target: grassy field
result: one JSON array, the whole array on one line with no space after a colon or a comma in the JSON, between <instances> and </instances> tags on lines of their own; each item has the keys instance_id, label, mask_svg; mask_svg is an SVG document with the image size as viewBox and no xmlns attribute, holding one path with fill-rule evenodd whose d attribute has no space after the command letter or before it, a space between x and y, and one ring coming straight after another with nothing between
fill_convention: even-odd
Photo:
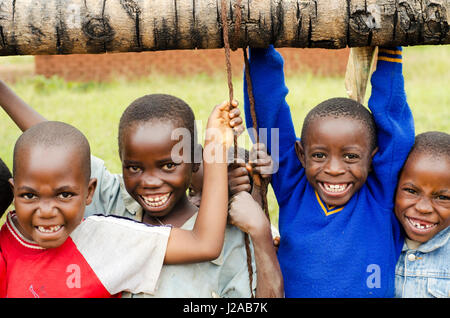
<instances>
[{"instance_id":1,"label":"grassy field","mask_svg":"<svg viewBox=\"0 0 450 318\"><path fill-rule=\"evenodd\" d=\"M109 83L84 83L66 82L58 78L47 79L39 76L24 79L11 86L15 91L20 96L48 119L67 122L79 128L89 139L93 154L103 159L111 172L120 173L120 165L117 149L117 129L120 116L125 108L135 99L145 94L158 93L172 94L185 100L193 109L197 118L205 124L210 111L214 105L228 98L228 89L225 73L213 76L200 74L187 77L175 77L162 74L153 74L149 77L131 81L119 78ZM408 101L415 118L417 133L432 130L444 131L450 134L450 94L449 90L450 76L450 46L425 46L419 47L404 48L404 72ZM303 73L290 76L285 79L290 90L287 99L291 106L293 118L298 134L304 117L310 108L327 98L346 95L343 77L328 77L316 76L309 73ZM20 132L4 112L0 110L0 156L11 168L13 146ZM0 69L3 65L18 63L33 63L29 56L0 58ZM235 98L242 102L242 74L235 74L234 86ZM273 194L270 190L269 201L273 223L277 223L278 208ZM240 144L249 148L248 136L240 137ZM371 95L369 85L367 95Z\"/></svg>"}]
</instances>

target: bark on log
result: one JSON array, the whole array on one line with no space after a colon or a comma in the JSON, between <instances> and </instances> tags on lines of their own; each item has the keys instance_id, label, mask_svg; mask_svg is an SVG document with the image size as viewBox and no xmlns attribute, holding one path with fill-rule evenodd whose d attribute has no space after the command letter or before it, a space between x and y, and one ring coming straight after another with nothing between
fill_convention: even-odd
<instances>
[{"instance_id":1,"label":"bark on log","mask_svg":"<svg viewBox=\"0 0 450 318\"><path fill-rule=\"evenodd\" d=\"M181 49L206 49L223 47L220 7L220 0L0 0L0 55L26 55L117 52ZM236 0L227 0L230 25L230 41L233 47L265 47L270 44L279 47L317 47L335 49L343 47L450 44L450 0L242 0L242 21L237 41L233 43Z\"/></svg>"}]
</instances>

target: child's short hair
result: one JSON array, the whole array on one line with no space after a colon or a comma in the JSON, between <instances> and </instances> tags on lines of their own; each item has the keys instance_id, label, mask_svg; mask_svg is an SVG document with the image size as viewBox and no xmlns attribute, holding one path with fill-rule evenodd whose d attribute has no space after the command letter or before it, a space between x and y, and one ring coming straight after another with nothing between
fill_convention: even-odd
<instances>
[{"instance_id":1,"label":"child's short hair","mask_svg":"<svg viewBox=\"0 0 450 318\"><path fill-rule=\"evenodd\" d=\"M301 133L301 140L303 141L306 136L309 125L314 119L321 117L348 118L360 121L367 129L370 137L370 145L372 150L375 149L377 142L375 121L370 111L357 101L347 98L342 98L338 97L329 99L322 102L313 108L305 117Z\"/></svg>"},{"instance_id":2,"label":"child's short hair","mask_svg":"<svg viewBox=\"0 0 450 318\"><path fill-rule=\"evenodd\" d=\"M438 158L444 156L450 158L450 135L446 133L442 132L434 131L422 133L416 136L414 145L412 149L411 148L411 153L425 153L433 157Z\"/></svg>"},{"instance_id":3,"label":"child's short hair","mask_svg":"<svg viewBox=\"0 0 450 318\"><path fill-rule=\"evenodd\" d=\"M85 136L76 128L66 123L54 121L46 121L35 125L25 131L18 139L14 147L13 160L13 175L17 174L17 163L19 151L36 146L45 146L46 148L55 147L62 147L68 149L75 149L80 155L82 162L83 173L88 181L91 173L90 162L90 148L89 143Z\"/></svg>"},{"instance_id":4,"label":"child's short hair","mask_svg":"<svg viewBox=\"0 0 450 318\"><path fill-rule=\"evenodd\" d=\"M181 99L171 95L163 94L150 94L139 98L132 102L125 110L120 119L118 137L119 153L121 156L121 151L123 147L123 138L124 130L136 123L145 123L155 119L159 119L168 120L175 124L180 128L187 128L191 136L191 143L192 157L194 154L194 149L197 143L196 136L197 138L194 112L189 105Z\"/></svg>"},{"instance_id":5,"label":"child's short hair","mask_svg":"<svg viewBox=\"0 0 450 318\"><path fill-rule=\"evenodd\" d=\"M0 158L0 216L2 215L11 204L13 200L13 194L12 189L8 181L12 176L10 171L6 164Z\"/></svg>"}]
</instances>

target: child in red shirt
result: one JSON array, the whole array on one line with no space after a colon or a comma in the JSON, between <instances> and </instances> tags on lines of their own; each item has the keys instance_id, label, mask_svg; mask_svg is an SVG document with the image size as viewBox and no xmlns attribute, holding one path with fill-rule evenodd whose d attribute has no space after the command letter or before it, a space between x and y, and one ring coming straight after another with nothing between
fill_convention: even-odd
<instances>
[{"instance_id":1,"label":"child in red shirt","mask_svg":"<svg viewBox=\"0 0 450 318\"><path fill-rule=\"evenodd\" d=\"M192 231L166 227L154 227L116 217L94 216L83 219L85 206L90 203L97 181L90 178L90 149L86 139L75 127L57 122L43 122L28 129L17 141L14 152L13 175L12 182L16 211L8 214L8 218L0 233L0 279L3 284L0 296L13 297L105 297L118 296L121 291L153 293L163 262L167 264L195 262L215 259L222 249L228 204L226 152L233 139L232 127L239 131L242 123L234 105L224 102L213 110L208 122L208 128L214 128L215 134L207 134L208 145L223 151L216 152L223 155L204 162L205 185L215 191L205 191L196 223Z\"/></svg>"}]
</instances>

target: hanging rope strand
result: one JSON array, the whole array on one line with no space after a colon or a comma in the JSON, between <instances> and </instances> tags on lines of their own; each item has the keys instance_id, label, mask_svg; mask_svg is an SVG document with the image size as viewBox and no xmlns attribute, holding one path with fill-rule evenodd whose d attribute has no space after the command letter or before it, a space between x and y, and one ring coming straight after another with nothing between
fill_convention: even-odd
<instances>
[{"instance_id":1,"label":"hanging rope strand","mask_svg":"<svg viewBox=\"0 0 450 318\"><path fill-rule=\"evenodd\" d=\"M232 71L231 66L230 49L229 38L227 14L226 1L222 0L221 3L222 27L223 25L223 36L225 52L225 56L227 73L227 78L229 93L229 100L231 105L234 98L234 94L232 80ZM237 137L235 134L234 139L234 151L233 162L236 163L237 161Z\"/></svg>"},{"instance_id":2,"label":"hanging rope strand","mask_svg":"<svg viewBox=\"0 0 450 318\"><path fill-rule=\"evenodd\" d=\"M256 139L256 143L259 143L259 138L257 121L257 117L255 107L255 102L253 92L250 70L249 62L246 48L243 48L243 52L245 65L245 75L247 86L247 92L249 100L250 108L250 112L253 123L253 129ZM268 205L267 196L267 192L269 181L269 179L265 178L260 178L260 176L254 173L253 177L254 183L260 187L260 191L262 200L263 208L267 218L270 220L269 210Z\"/></svg>"},{"instance_id":3,"label":"hanging rope strand","mask_svg":"<svg viewBox=\"0 0 450 318\"><path fill-rule=\"evenodd\" d=\"M227 9L226 4L227 0L221 0L221 9L222 23L223 35L225 54L227 74L227 79L229 91L229 99L231 103L234 98L233 95L232 72L231 66L230 49L228 29ZM251 298L254 298L253 291L253 270L249 236L246 232L244 235L244 239L247 258L247 267L249 275L249 283ZM236 11L239 12L238 17L236 20L234 35L235 43L237 42L236 38L239 33L241 18L241 8L240 4L241 0L238 0L236 5L237 9ZM236 164L237 162L237 137L235 134L234 139L234 156L233 163Z\"/></svg>"}]
</instances>

